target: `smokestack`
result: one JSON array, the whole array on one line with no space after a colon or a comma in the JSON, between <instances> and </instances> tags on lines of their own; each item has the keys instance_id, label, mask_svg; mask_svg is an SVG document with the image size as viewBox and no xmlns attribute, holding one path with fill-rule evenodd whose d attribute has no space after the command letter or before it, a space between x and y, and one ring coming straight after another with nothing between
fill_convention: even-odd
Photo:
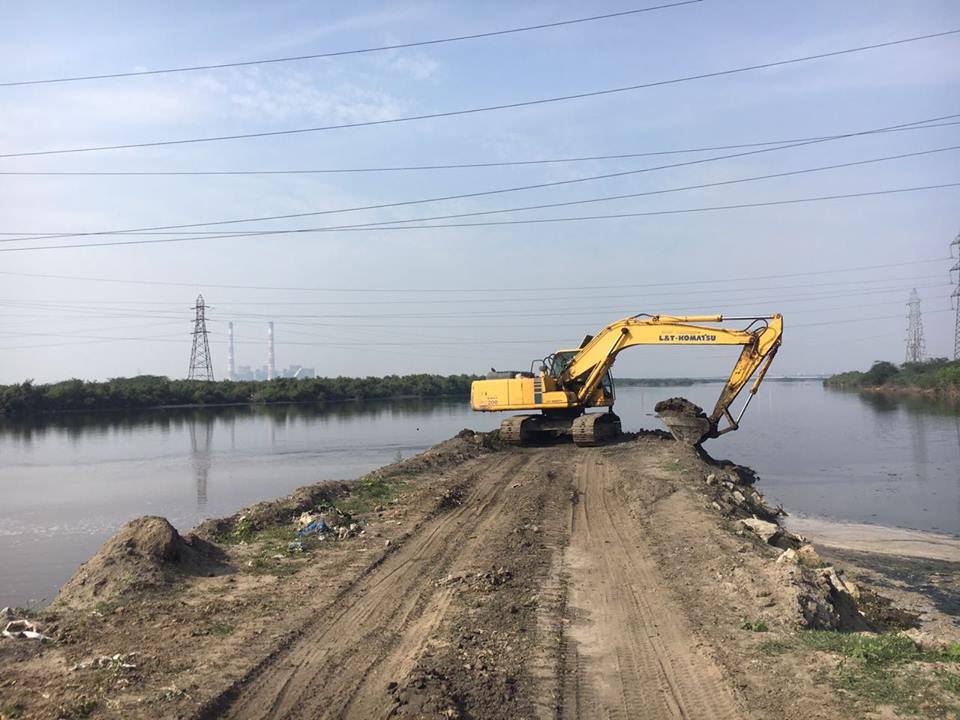
<instances>
[{"instance_id":1,"label":"smokestack","mask_svg":"<svg viewBox=\"0 0 960 720\"><path fill-rule=\"evenodd\" d=\"M267 373L267 379L270 380L274 379L275 375L274 333L274 324L271 320L268 324L267 334L268 342Z\"/></svg>"},{"instance_id":2,"label":"smokestack","mask_svg":"<svg viewBox=\"0 0 960 720\"><path fill-rule=\"evenodd\" d=\"M227 362L228 366L227 371L227 378L232 381L236 379L235 366L234 343L234 331L232 322L228 322L228 347Z\"/></svg>"}]
</instances>

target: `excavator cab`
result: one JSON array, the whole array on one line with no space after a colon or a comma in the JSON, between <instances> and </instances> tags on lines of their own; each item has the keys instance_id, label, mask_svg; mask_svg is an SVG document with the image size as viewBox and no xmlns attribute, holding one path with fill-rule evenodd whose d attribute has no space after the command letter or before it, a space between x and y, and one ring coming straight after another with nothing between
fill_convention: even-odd
<instances>
[{"instance_id":1,"label":"excavator cab","mask_svg":"<svg viewBox=\"0 0 960 720\"><path fill-rule=\"evenodd\" d=\"M547 358L547 363L546 367L549 374L555 378L559 378L570 364L579 351L578 348L573 350L559 350Z\"/></svg>"}]
</instances>

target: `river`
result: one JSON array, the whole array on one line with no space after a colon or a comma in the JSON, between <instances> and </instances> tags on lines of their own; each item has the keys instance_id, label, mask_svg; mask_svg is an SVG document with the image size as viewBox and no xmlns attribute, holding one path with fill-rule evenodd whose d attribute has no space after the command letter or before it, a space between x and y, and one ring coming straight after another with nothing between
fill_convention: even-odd
<instances>
[{"instance_id":1,"label":"river","mask_svg":"<svg viewBox=\"0 0 960 720\"><path fill-rule=\"evenodd\" d=\"M41 605L53 598L59 585L125 521L143 514L163 515L183 531L205 518L227 515L250 503L283 495L299 486L325 479L348 479L431 446L467 426L481 431L497 427L502 415L473 413L464 401L398 401L372 404L348 403L325 407L307 406L239 407L57 416L34 422L0 424L0 605ZM923 398L891 399L824 390L819 382L766 382L749 409L740 430L709 442L705 448L716 458L729 458L756 470L767 499L783 505L791 514L960 534L960 409ZM719 383L679 387L619 388L616 408L626 430L660 427L652 408L658 400L680 394L709 409L720 391Z\"/></svg>"}]
</instances>

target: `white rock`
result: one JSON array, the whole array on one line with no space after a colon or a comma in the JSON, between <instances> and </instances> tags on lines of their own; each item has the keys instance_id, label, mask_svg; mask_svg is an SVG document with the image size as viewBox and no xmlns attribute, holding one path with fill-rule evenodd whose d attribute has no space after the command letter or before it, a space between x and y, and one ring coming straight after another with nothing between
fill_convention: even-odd
<instances>
[{"instance_id":1,"label":"white rock","mask_svg":"<svg viewBox=\"0 0 960 720\"><path fill-rule=\"evenodd\" d=\"M795 563L797 560L797 554L795 550L791 548L787 548L777 559L776 562L780 564L789 563Z\"/></svg>"},{"instance_id":2,"label":"white rock","mask_svg":"<svg viewBox=\"0 0 960 720\"><path fill-rule=\"evenodd\" d=\"M740 520L741 524L761 538L765 542L769 543L773 540L780 534L781 530L777 524L759 519L754 517Z\"/></svg>"}]
</instances>

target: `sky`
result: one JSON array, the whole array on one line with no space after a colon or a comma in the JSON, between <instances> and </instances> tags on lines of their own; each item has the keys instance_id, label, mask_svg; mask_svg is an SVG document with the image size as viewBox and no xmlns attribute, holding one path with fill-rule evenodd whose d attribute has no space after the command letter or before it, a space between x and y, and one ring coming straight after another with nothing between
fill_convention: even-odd
<instances>
[{"instance_id":1,"label":"sky","mask_svg":"<svg viewBox=\"0 0 960 720\"><path fill-rule=\"evenodd\" d=\"M0 157L0 180L0 382L100 379L144 373L183 377L188 369L195 298L204 294L216 376L226 375L226 323L234 322L237 365L261 366L266 360L266 322L275 321L277 367L302 364L325 376L518 369L622 317L639 313L755 315L784 314L784 339L773 374L821 373L868 367L873 360L903 361L908 295L915 286L920 296L928 356L952 355L955 314L950 310L950 244L960 229L960 187L720 210L692 210L958 183L960 124L874 134L743 155L753 148L489 167L268 175L53 175L8 173L340 170L550 160L672 151L826 136L891 127L960 113L960 34L804 62L596 96L470 114L267 137L44 155L26 153L362 123L522 102L699 75L960 28L960 5L949 0L808 2L705 1L609 19L471 40L292 62L77 82L0 86ZM439 2L0 3L0 83L211 64L351 50L516 28L655 5L636 2ZM718 376L729 373L735 353L726 348L635 348L619 357L614 374L633 377ZM312 216L179 230L180 235L29 237L204 223L302 213ZM392 222L388 227L213 238L208 231L299 229ZM413 223L405 230L396 221L572 202L579 204ZM628 217L462 226L471 223L632 214ZM812 168L928 151L920 155L816 172ZM61 246L130 240L167 242L69 248ZM615 194L634 197L582 203Z\"/></svg>"}]
</instances>

